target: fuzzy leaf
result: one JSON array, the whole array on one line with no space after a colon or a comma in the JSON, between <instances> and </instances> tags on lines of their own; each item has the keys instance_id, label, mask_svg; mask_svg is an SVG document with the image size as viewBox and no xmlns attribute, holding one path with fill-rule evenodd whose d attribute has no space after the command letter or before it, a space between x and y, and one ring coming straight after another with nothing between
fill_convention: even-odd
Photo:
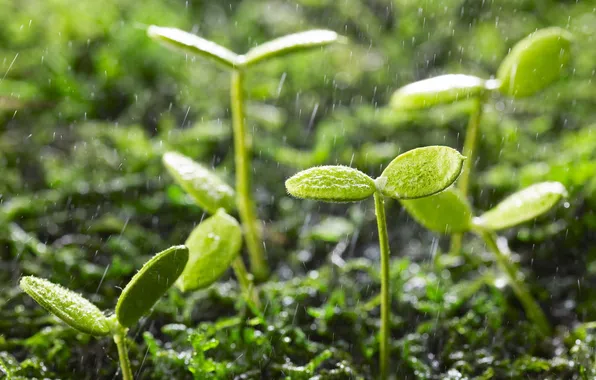
<instances>
[{"instance_id":1,"label":"fuzzy leaf","mask_svg":"<svg viewBox=\"0 0 596 380\"><path fill-rule=\"evenodd\" d=\"M239 253L242 245L242 233L239 223L231 216L220 209L215 214L201 223L192 231L185 244L189 250L189 260L184 271L175 284L183 291L187 291L206 288L219 279L221 275L225 272Z\"/></svg>"},{"instance_id":2,"label":"fuzzy leaf","mask_svg":"<svg viewBox=\"0 0 596 380\"><path fill-rule=\"evenodd\" d=\"M391 99L390 104L392 108L400 110L415 110L427 108L441 104L446 104L479 96L485 92L486 88L486 80L474 76L459 74L449 74L415 82L407 85L394 92Z\"/></svg>"},{"instance_id":3,"label":"fuzzy leaf","mask_svg":"<svg viewBox=\"0 0 596 380\"><path fill-rule=\"evenodd\" d=\"M356 169L345 166L322 166L312 168L299 172L287 180L285 184L288 193L296 197L301 198L332 202L351 202L363 200L371 196L375 191L375 183L369 176Z\"/></svg>"},{"instance_id":4,"label":"fuzzy leaf","mask_svg":"<svg viewBox=\"0 0 596 380\"><path fill-rule=\"evenodd\" d=\"M183 271L188 260L189 255L187 247L183 246L173 246L155 255L152 259L145 263L141 269L131 280L123 291L118 300L116 308L116 315L120 324L125 327L129 327L135 323L154 306L154 305L175 282Z\"/></svg>"},{"instance_id":5,"label":"fuzzy leaf","mask_svg":"<svg viewBox=\"0 0 596 380\"><path fill-rule=\"evenodd\" d=\"M170 48L178 49L190 54L193 54L210 58L230 68L235 68L238 64L238 55L224 47L213 42L176 28L162 27L151 25L147 30L148 36Z\"/></svg>"},{"instance_id":6,"label":"fuzzy leaf","mask_svg":"<svg viewBox=\"0 0 596 380\"><path fill-rule=\"evenodd\" d=\"M400 202L412 217L427 229L444 234L453 233L466 232L470 230L472 225L472 211L470 205L457 188L450 188L449 189L429 197L407 200L401 200Z\"/></svg>"},{"instance_id":7,"label":"fuzzy leaf","mask_svg":"<svg viewBox=\"0 0 596 380\"><path fill-rule=\"evenodd\" d=\"M212 214L216 212L219 208L223 208L228 211L234 210L235 204L235 193L233 189L210 170L189 158L181 154L174 152L168 152L163 155L163 163L176 182L191 196L200 207Z\"/></svg>"},{"instance_id":8,"label":"fuzzy leaf","mask_svg":"<svg viewBox=\"0 0 596 380\"><path fill-rule=\"evenodd\" d=\"M102 336L107 335L110 331L108 320L98 308L84 297L61 286L46 280L32 276L25 276L20 281L20 287L38 303L49 312L55 315L70 326L84 333L97 336Z\"/></svg>"},{"instance_id":9,"label":"fuzzy leaf","mask_svg":"<svg viewBox=\"0 0 596 380\"><path fill-rule=\"evenodd\" d=\"M327 30L312 30L288 35L270 41L256 47L248 51L244 57L243 65L247 67L268 59L274 58L300 51L322 47L331 44L343 38L335 32Z\"/></svg>"},{"instance_id":10,"label":"fuzzy leaf","mask_svg":"<svg viewBox=\"0 0 596 380\"><path fill-rule=\"evenodd\" d=\"M524 222L531 220L548 211L562 199L567 196L567 192L564 186L558 182L544 182L532 185L520 191L509 196L492 209L486 212L474 222L481 226L493 230L499 230L511 227Z\"/></svg>"},{"instance_id":11,"label":"fuzzy leaf","mask_svg":"<svg viewBox=\"0 0 596 380\"><path fill-rule=\"evenodd\" d=\"M558 79L568 63L571 55L571 44L573 37L571 33L558 27L551 27L533 33L516 44L503 61L498 70L497 78L500 82L499 90L504 94L516 97L523 97L530 96L540 91Z\"/></svg>"},{"instance_id":12,"label":"fuzzy leaf","mask_svg":"<svg viewBox=\"0 0 596 380\"><path fill-rule=\"evenodd\" d=\"M397 199L411 199L429 196L439 192L450 186L458 177L462 169L465 157L456 150L445 146L430 146L411 150L396 157L375 181L378 189L383 195Z\"/></svg>"}]
</instances>

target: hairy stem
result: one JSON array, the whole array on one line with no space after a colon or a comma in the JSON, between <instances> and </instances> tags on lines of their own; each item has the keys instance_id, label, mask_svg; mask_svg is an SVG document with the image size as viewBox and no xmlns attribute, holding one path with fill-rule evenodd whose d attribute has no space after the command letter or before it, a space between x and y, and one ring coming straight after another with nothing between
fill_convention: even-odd
<instances>
[{"instance_id":1,"label":"hairy stem","mask_svg":"<svg viewBox=\"0 0 596 380\"><path fill-rule=\"evenodd\" d=\"M482 96L473 99L474 103L472 112L469 119L463 149L463 155L467 157L464 162L461 174L457 182L457 186L464 198L467 198L471 173L475 159L476 148L478 137L479 128L484 102L484 97ZM462 246L463 233L452 234L450 253L459 253Z\"/></svg>"},{"instance_id":2,"label":"hairy stem","mask_svg":"<svg viewBox=\"0 0 596 380\"><path fill-rule=\"evenodd\" d=\"M257 280L262 281L268 277L269 271L264 254L260 230L256 215L255 206L251 194L251 168L246 137L244 109L243 74L242 70L233 70L231 82L231 103L233 126L235 160L236 182L236 202L239 214L244 230L245 239L248 250L250 261L251 271Z\"/></svg>"},{"instance_id":3,"label":"hairy stem","mask_svg":"<svg viewBox=\"0 0 596 380\"><path fill-rule=\"evenodd\" d=\"M116 343L118 352L120 365L122 374L122 380L133 380L132 372L126 344L126 338L124 328L122 331L114 334L113 338L115 343Z\"/></svg>"},{"instance_id":4,"label":"hairy stem","mask_svg":"<svg viewBox=\"0 0 596 380\"><path fill-rule=\"evenodd\" d=\"M233 262L232 265L235 275L238 281L247 303L248 303L253 311L260 311L261 307L259 297L251 277L252 277L247 271L243 261L241 257L237 257Z\"/></svg>"},{"instance_id":5,"label":"hairy stem","mask_svg":"<svg viewBox=\"0 0 596 380\"><path fill-rule=\"evenodd\" d=\"M390 327L389 313L390 311L390 290L389 265L390 253L386 221L384 200L383 196L379 192L375 192L374 197L379 239L380 251L381 275L381 319L380 342L380 376L381 380L387 379L389 370L389 349Z\"/></svg>"},{"instance_id":6,"label":"hairy stem","mask_svg":"<svg viewBox=\"0 0 596 380\"><path fill-rule=\"evenodd\" d=\"M491 251L494 253L497 263L503 272L508 276L509 282L514 292L521 303L525 311L528 318L537 325L541 332L546 336L550 335L551 331L551 327L539 304L535 301L526 285L520 277L520 272L513 263L510 262L508 255L501 251L497 244L496 237L493 232L483 231L480 234Z\"/></svg>"}]
</instances>

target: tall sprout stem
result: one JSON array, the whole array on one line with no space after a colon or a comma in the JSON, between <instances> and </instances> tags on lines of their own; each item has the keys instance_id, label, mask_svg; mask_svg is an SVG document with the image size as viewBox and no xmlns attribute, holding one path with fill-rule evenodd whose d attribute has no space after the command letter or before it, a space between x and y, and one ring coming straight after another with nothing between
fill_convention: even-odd
<instances>
[{"instance_id":1,"label":"tall sprout stem","mask_svg":"<svg viewBox=\"0 0 596 380\"><path fill-rule=\"evenodd\" d=\"M480 96L473 99L473 108L468 123L463 149L463 155L467 157L464 162L461 174L458 179L457 186L464 198L468 198L470 178L474 163L477 146L480 122L482 115L483 106L485 101L484 96ZM461 251L463 235L462 233L452 234L450 252L456 254Z\"/></svg>"},{"instance_id":2,"label":"tall sprout stem","mask_svg":"<svg viewBox=\"0 0 596 380\"><path fill-rule=\"evenodd\" d=\"M123 380L133 380L133 375L132 373L130 361L128 356L128 352L126 344L126 335L125 329L122 328L118 333L114 334L113 339L116 344L118 352L121 371Z\"/></svg>"},{"instance_id":3,"label":"tall sprout stem","mask_svg":"<svg viewBox=\"0 0 596 380\"><path fill-rule=\"evenodd\" d=\"M519 271L514 264L510 261L509 256L500 249L497 243L495 234L487 231L482 231L480 234L489 248L494 254L498 265L503 272L508 276L509 282L513 290L523 307L529 320L536 324L542 333L546 336L550 335L551 331L551 326L538 303L534 299L522 279Z\"/></svg>"},{"instance_id":4,"label":"tall sprout stem","mask_svg":"<svg viewBox=\"0 0 596 380\"><path fill-rule=\"evenodd\" d=\"M386 221L384 199L382 194L375 192L374 197L379 239L380 251L381 275L381 318L380 341L380 379L383 380L387 379L389 371L389 349L390 327L390 289L389 266L390 253Z\"/></svg>"},{"instance_id":5,"label":"tall sprout stem","mask_svg":"<svg viewBox=\"0 0 596 380\"><path fill-rule=\"evenodd\" d=\"M245 240L247 245L250 261L251 271L257 280L262 281L268 277L269 271L264 254L262 243L261 234L256 215L255 206L251 194L251 168L246 137L244 107L244 94L243 90L244 72L238 69L232 71L231 80L231 105L233 124L236 180L236 202L239 214L244 230Z\"/></svg>"},{"instance_id":6,"label":"tall sprout stem","mask_svg":"<svg viewBox=\"0 0 596 380\"><path fill-rule=\"evenodd\" d=\"M247 271L243 261L241 257L237 257L232 263L233 270L238 281L243 294L247 302L252 310L258 315L260 314L261 306L259 298L251 276Z\"/></svg>"}]
</instances>

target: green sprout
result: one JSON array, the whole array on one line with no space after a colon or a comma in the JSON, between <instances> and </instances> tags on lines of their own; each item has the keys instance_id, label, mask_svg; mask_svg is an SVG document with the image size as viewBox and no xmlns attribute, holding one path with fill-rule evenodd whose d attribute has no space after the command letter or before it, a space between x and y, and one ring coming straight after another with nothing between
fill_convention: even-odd
<instances>
[{"instance_id":1,"label":"green sprout","mask_svg":"<svg viewBox=\"0 0 596 380\"><path fill-rule=\"evenodd\" d=\"M53 314L70 326L78 331L98 337L112 335L118 351L123 380L132 380L133 376L126 345L126 335L128 328L137 323L142 316L148 313L156 303L175 282L183 272L189 258L188 249L184 246L174 246L157 254L144 265L123 290L117 302L115 313L112 317L107 317L95 305L79 294L44 279L31 276L23 277L20 282L20 287L39 304L49 312Z\"/></svg>"},{"instance_id":2,"label":"green sprout","mask_svg":"<svg viewBox=\"0 0 596 380\"><path fill-rule=\"evenodd\" d=\"M463 197L467 199L472 166L476 158L476 149L483 108L490 93L496 91L504 95L519 98L531 96L546 88L561 76L570 59L572 36L570 32L557 27L552 27L536 31L517 43L501 64L497 72L496 79L488 80L469 75L459 74L444 75L409 84L397 90L392 96L390 105L393 109L401 111L413 111L425 109L438 105L451 103L463 100L473 100L473 107L468 124L462 153L468 158L457 185ZM461 251L462 235L456 232L452 237L451 251L455 253Z\"/></svg>"},{"instance_id":3,"label":"green sprout","mask_svg":"<svg viewBox=\"0 0 596 380\"><path fill-rule=\"evenodd\" d=\"M359 170L344 166L323 166L311 168L298 173L286 181L286 189L290 195L300 198L329 202L352 202L361 201L373 196L380 244L381 280L381 318L380 341L380 374L382 379L386 379L389 371L390 303L389 265L390 253L385 212L384 197L398 199L416 199L430 196L441 192L451 185L460 174L465 158L454 149L442 146L432 146L412 150L398 156L390 163L378 178L374 179Z\"/></svg>"},{"instance_id":4,"label":"green sprout","mask_svg":"<svg viewBox=\"0 0 596 380\"><path fill-rule=\"evenodd\" d=\"M259 281L268 278L269 270L263 250L261 230L257 221L256 211L251 191L251 164L245 126L244 78L246 71L259 63L296 52L323 47L342 39L336 32L325 30L314 30L288 35L268 42L250 49L245 55L239 55L213 42L175 28L150 26L147 32L150 37L162 43L168 47L214 60L231 71L231 87L230 91L233 129L236 173L236 205L244 229L244 233L250 259L251 271Z\"/></svg>"},{"instance_id":5,"label":"green sprout","mask_svg":"<svg viewBox=\"0 0 596 380\"><path fill-rule=\"evenodd\" d=\"M441 233L462 233L471 232L481 237L492 252L498 265L508 278L510 284L515 294L521 303L529 319L536 324L540 331L546 335L550 334L551 327L546 317L524 282L520 271L511 261L508 250L505 244L497 244L496 231L512 227L525 222L532 220L548 211L567 195L566 188L559 182L544 182L535 184L509 196L492 209L475 218L470 205L459 189L453 188L431 197L412 200L401 200L402 205L418 222L430 230Z\"/></svg>"}]
</instances>

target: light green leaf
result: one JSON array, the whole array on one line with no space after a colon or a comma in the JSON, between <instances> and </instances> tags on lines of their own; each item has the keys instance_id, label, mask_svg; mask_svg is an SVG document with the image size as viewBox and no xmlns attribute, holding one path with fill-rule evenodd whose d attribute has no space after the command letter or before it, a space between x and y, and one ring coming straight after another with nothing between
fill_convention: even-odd
<instances>
[{"instance_id":1,"label":"light green leaf","mask_svg":"<svg viewBox=\"0 0 596 380\"><path fill-rule=\"evenodd\" d=\"M444 234L466 232L470 230L472 225L472 211L470 205L457 188L450 188L449 189L429 197L400 201L403 206L413 218L426 228L430 230Z\"/></svg>"},{"instance_id":2,"label":"light green leaf","mask_svg":"<svg viewBox=\"0 0 596 380\"><path fill-rule=\"evenodd\" d=\"M379 177L375 181L377 187L383 195L397 199L411 199L429 196L439 192L447 188L457 179L462 169L465 157L455 150L445 146L431 146L414 149L400 155L391 162Z\"/></svg>"},{"instance_id":3,"label":"light green leaf","mask_svg":"<svg viewBox=\"0 0 596 380\"><path fill-rule=\"evenodd\" d=\"M296 197L301 198L332 202L353 202L362 200L371 196L375 191L375 183L369 176L356 169L344 166L322 166L312 168L299 172L287 180L285 184L288 193Z\"/></svg>"},{"instance_id":4,"label":"light green leaf","mask_svg":"<svg viewBox=\"0 0 596 380\"><path fill-rule=\"evenodd\" d=\"M531 220L548 211L563 198L567 196L567 192L564 186L558 182L544 182L532 185L520 191L509 196L492 209L486 212L474 221L482 227L494 230L498 230L508 228L527 221Z\"/></svg>"},{"instance_id":5,"label":"light green leaf","mask_svg":"<svg viewBox=\"0 0 596 380\"><path fill-rule=\"evenodd\" d=\"M242 233L239 223L221 209L198 225L191 233L185 243L189 250L189 260L184 271L175 284L183 291L206 288L219 279L221 275L225 272L239 253L242 245Z\"/></svg>"},{"instance_id":6,"label":"light green leaf","mask_svg":"<svg viewBox=\"0 0 596 380\"><path fill-rule=\"evenodd\" d=\"M187 53L206 57L214 60L230 68L234 68L238 66L238 55L224 47L213 42L176 28L162 27L152 25L146 30L149 37L160 42L170 48L181 50Z\"/></svg>"},{"instance_id":7,"label":"light green leaf","mask_svg":"<svg viewBox=\"0 0 596 380\"><path fill-rule=\"evenodd\" d=\"M300 51L322 47L343 39L342 37L335 32L327 30L310 30L312 31L301 32L281 37L265 43L250 50L244 56L243 64L246 68L262 61Z\"/></svg>"},{"instance_id":8,"label":"light green leaf","mask_svg":"<svg viewBox=\"0 0 596 380\"><path fill-rule=\"evenodd\" d=\"M163 155L163 163L176 182L190 195L200 207L212 214L216 212L219 208L223 208L228 211L234 210L235 204L235 195L234 190L210 170L189 158L181 154L174 152L168 152Z\"/></svg>"},{"instance_id":9,"label":"light green leaf","mask_svg":"<svg viewBox=\"0 0 596 380\"><path fill-rule=\"evenodd\" d=\"M486 90L486 80L474 76L459 74L448 74L412 83L405 86L395 91L391 98L390 105L393 108L399 110L417 110L427 108L441 104L446 104L471 98L481 96Z\"/></svg>"},{"instance_id":10,"label":"light green leaf","mask_svg":"<svg viewBox=\"0 0 596 380\"><path fill-rule=\"evenodd\" d=\"M330 242L339 242L340 240L345 238L353 233L355 229L354 223L348 219L339 217L327 217L311 228L309 234L312 239Z\"/></svg>"},{"instance_id":11,"label":"light green leaf","mask_svg":"<svg viewBox=\"0 0 596 380\"><path fill-rule=\"evenodd\" d=\"M189 255L187 247L181 245L171 247L157 254L143 266L139 272L133 277L123 291L118 300L116 308L116 315L120 324L125 327L129 327L135 323L154 306L154 305L176 281L184 269L187 263Z\"/></svg>"},{"instance_id":12,"label":"light green leaf","mask_svg":"<svg viewBox=\"0 0 596 380\"><path fill-rule=\"evenodd\" d=\"M109 334L110 330L108 320L98 308L84 297L61 286L46 280L32 276L25 276L20 281L20 287L38 303L49 312L55 315L70 326L84 333L99 336L103 336Z\"/></svg>"},{"instance_id":13,"label":"light green leaf","mask_svg":"<svg viewBox=\"0 0 596 380\"><path fill-rule=\"evenodd\" d=\"M523 97L530 96L540 91L558 79L568 63L571 55L571 44L573 37L571 33L558 27L550 27L533 33L516 44L509 54L504 59L498 70L497 78L500 82L499 90L504 94L516 97Z\"/></svg>"}]
</instances>

